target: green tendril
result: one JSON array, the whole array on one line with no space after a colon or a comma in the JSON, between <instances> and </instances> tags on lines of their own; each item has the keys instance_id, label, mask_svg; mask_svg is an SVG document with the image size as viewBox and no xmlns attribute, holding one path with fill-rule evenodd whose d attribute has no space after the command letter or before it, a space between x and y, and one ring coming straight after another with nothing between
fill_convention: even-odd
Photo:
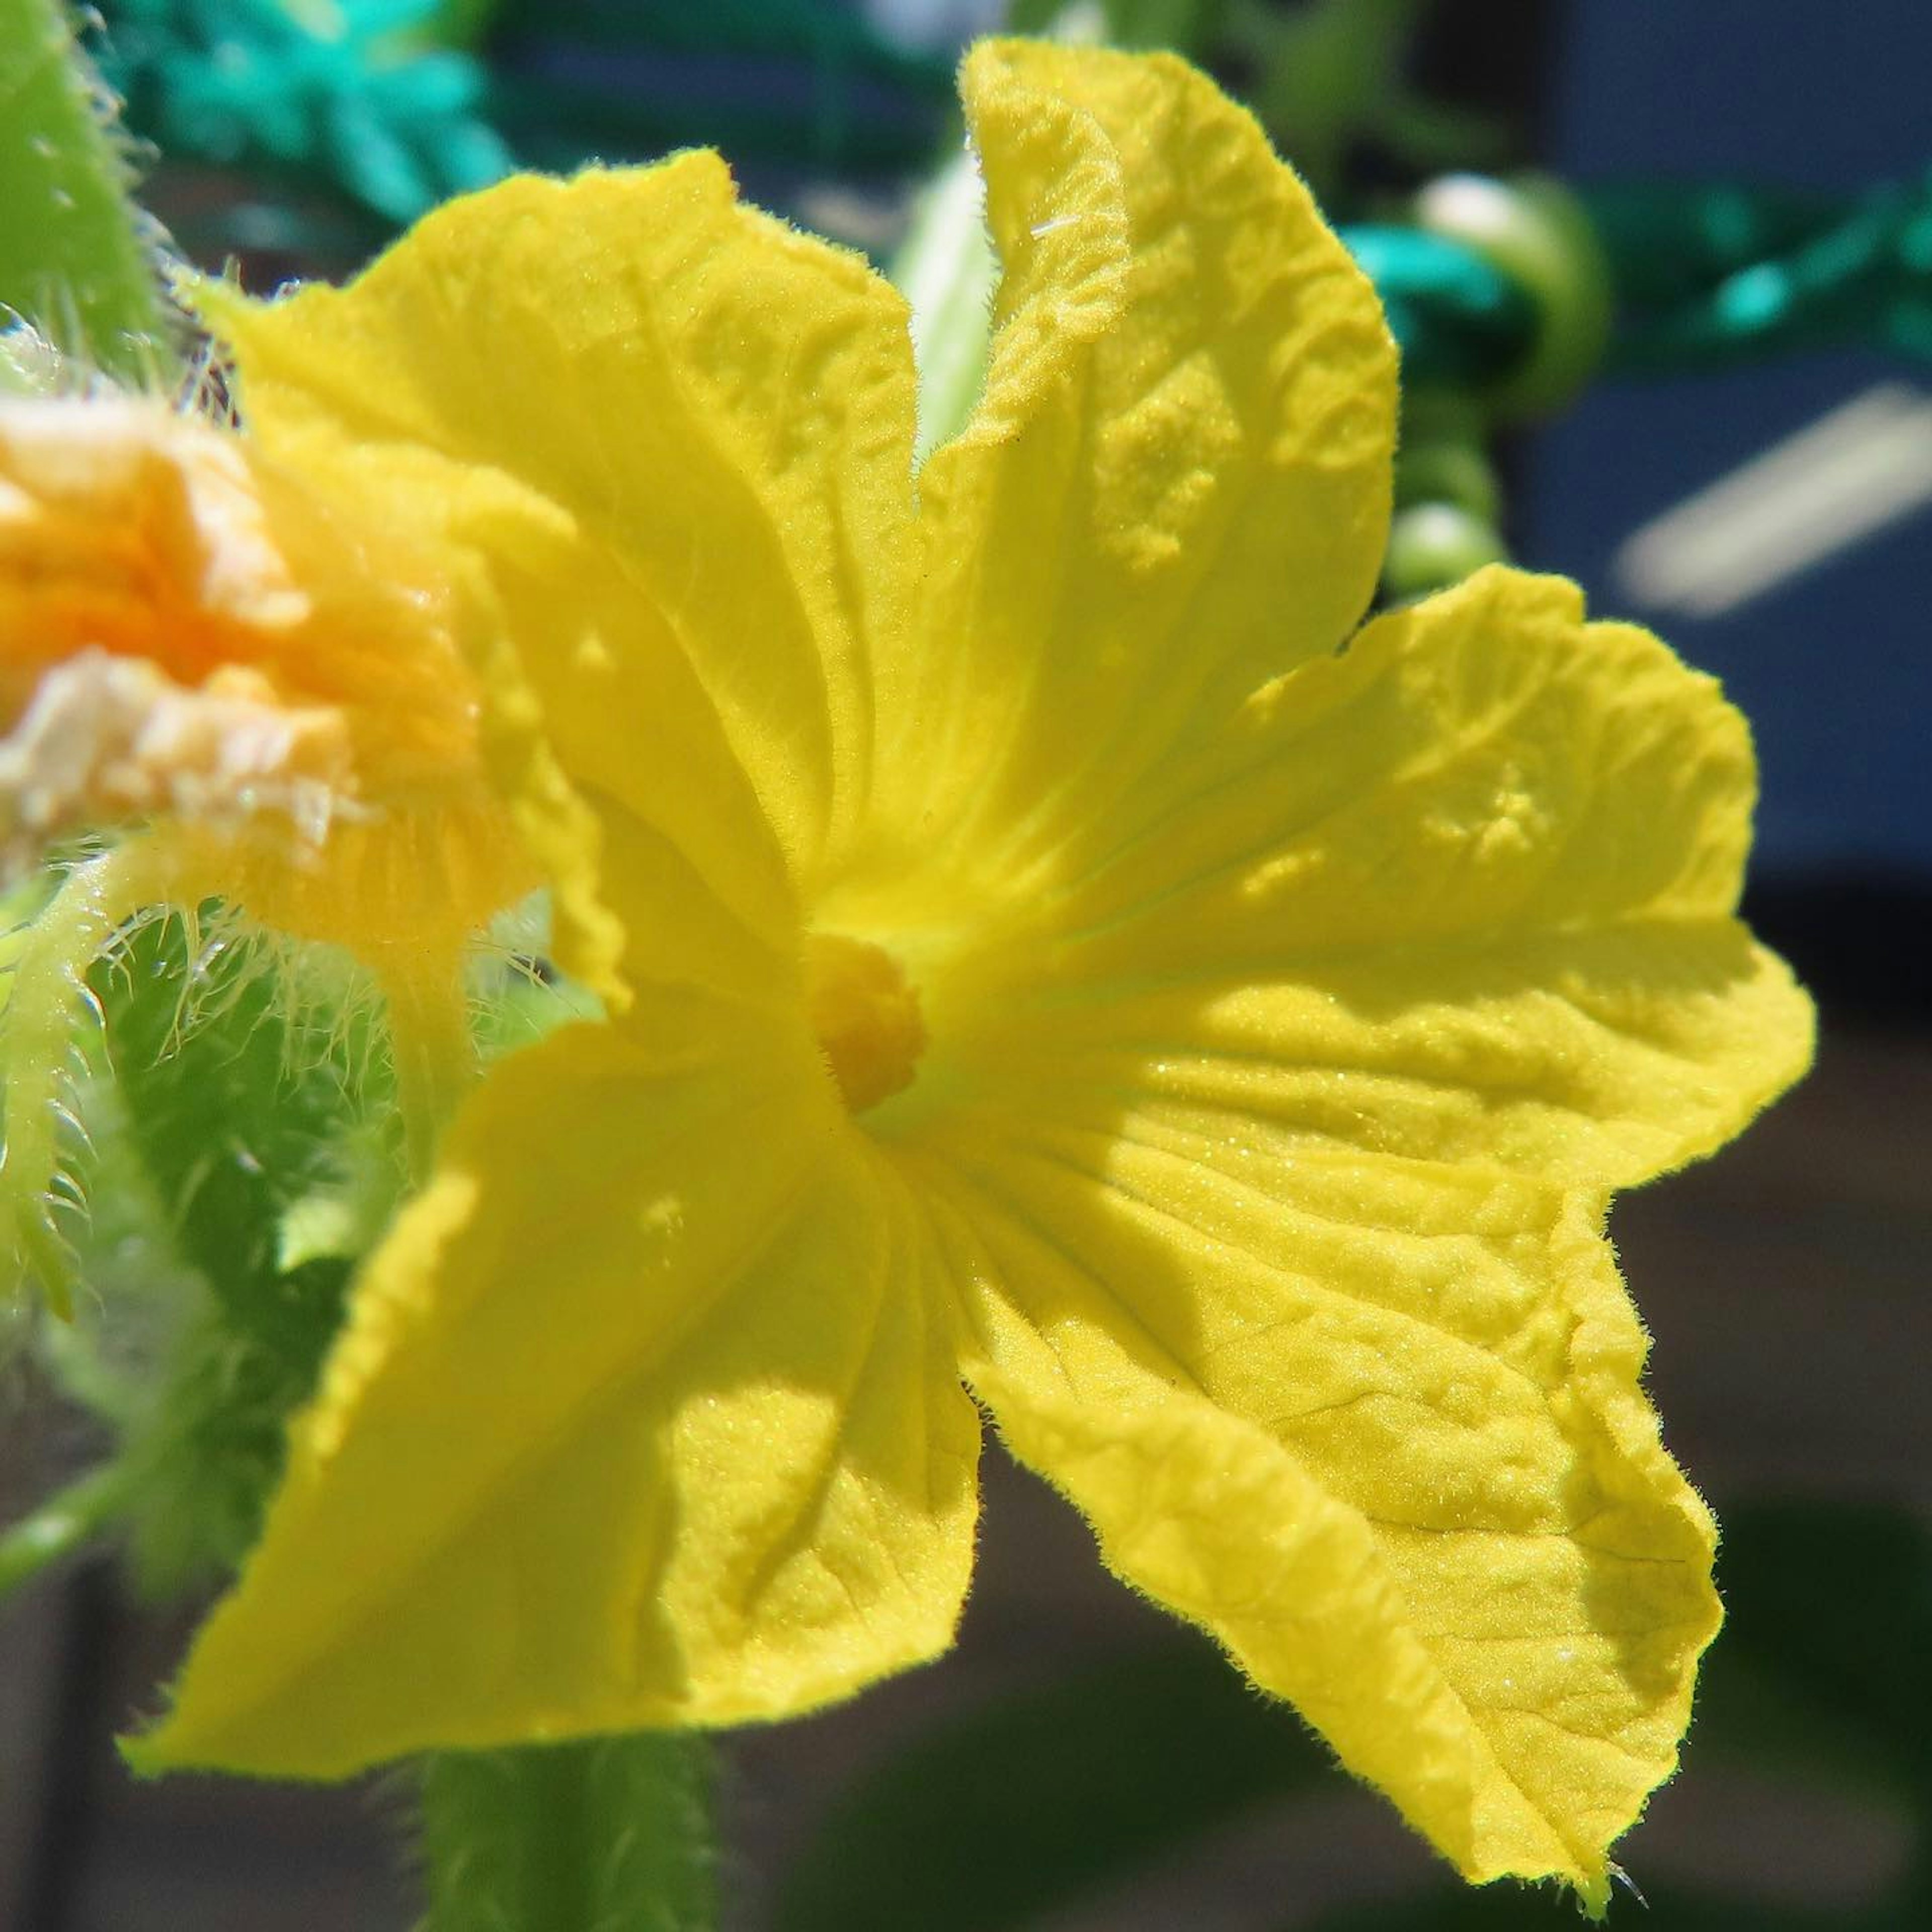
<instances>
[{"instance_id":1,"label":"green tendril","mask_svg":"<svg viewBox=\"0 0 1932 1932\"><path fill-rule=\"evenodd\" d=\"M142 1483L132 1543L137 1576L149 1589L164 1593L236 1565L251 1543L283 1465L287 1416L308 1394L340 1322L356 1256L290 1240L290 1218L316 1199L350 1188L356 1115L346 1069L365 1065L362 1105L380 1106L375 1058L352 1040L317 1044L321 1015L302 1010L282 953L207 907L196 916L152 921L90 976L103 1012L122 1119L121 1140L136 1156L178 1256L205 1286L171 1341L152 1406L122 1450Z\"/></svg>"}]
</instances>

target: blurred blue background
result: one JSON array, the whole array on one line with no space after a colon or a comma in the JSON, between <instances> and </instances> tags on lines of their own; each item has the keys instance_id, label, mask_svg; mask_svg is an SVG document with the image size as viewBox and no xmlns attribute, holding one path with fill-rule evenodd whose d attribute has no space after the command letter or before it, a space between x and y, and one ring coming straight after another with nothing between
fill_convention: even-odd
<instances>
[{"instance_id":1,"label":"blurred blue background","mask_svg":"<svg viewBox=\"0 0 1932 1932\"><path fill-rule=\"evenodd\" d=\"M1522 560L1578 578L1598 612L1652 622L1694 663L1718 675L1754 723L1764 774L1756 881L1774 890L1872 886L1918 894L1932 886L1932 766L1925 745L1932 692L1925 580L1932 562L1932 508L1926 507L1720 616L1641 607L1611 569L1617 549L1640 526L1771 446L1880 383L1907 384L1932 400L1932 370L1875 355L1817 352L1721 374L1605 381L1533 440L1515 508ZM1701 0L1693 7L1572 0L1557 38L1543 119L1547 165L1581 184L1648 176L1850 190L1919 173L1932 161L1932 7L1924 0L1864 0L1851 7L1790 0Z\"/></svg>"}]
</instances>

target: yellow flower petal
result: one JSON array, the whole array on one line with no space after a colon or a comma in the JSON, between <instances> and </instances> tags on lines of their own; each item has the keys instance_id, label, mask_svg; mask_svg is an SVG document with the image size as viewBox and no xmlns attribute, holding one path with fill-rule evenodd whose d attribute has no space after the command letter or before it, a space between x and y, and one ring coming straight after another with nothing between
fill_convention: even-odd
<instances>
[{"instance_id":1,"label":"yellow flower petal","mask_svg":"<svg viewBox=\"0 0 1932 1932\"><path fill-rule=\"evenodd\" d=\"M621 1007L634 983L686 984L767 1005L796 990L798 909L782 852L690 662L673 644L650 639L650 610L609 544L537 492L502 473L460 462L423 444L359 442L305 418L284 428L280 445L345 498L380 506L386 518L448 550L475 614L471 629L492 643L478 664L487 694L486 743L496 783L550 872L557 913L556 956L565 969Z\"/></svg>"},{"instance_id":2,"label":"yellow flower petal","mask_svg":"<svg viewBox=\"0 0 1932 1932\"><path fill-rule=\"evenodd\" d=\"M649 661L682 653L700 704L712 707L789 856L804 866L862 808L872 727L868 636L900 624L908 593L914 382L902 300L860 260L738 204L717 156L694 152L648 170L585 173L566 183L521 177L436 210L347 290L312 287L266 307L204 290L203 306L235 352L250 432L272 451L297 449L311 472L325 465L322 446L419 448L514 481L546 500L625 580L626 619L602 626L603 650ZM647 794L671 780L637 756L632 739L650 713L584 703L551 724L560 758L572 772L628 760ZM524 647L526 663L555 675L538 642ZM413 514L434 521L439 506L418 497ZM653 662L643 675L662 685L670 674Z\"/></svg>"},{"instance_id":3,"label":"yellow flower petal","mask_svg":"<svg viewBox=\"0 0 1932 1932\"><path fill-rule=\"evenodd\" d=\"M942 1137L962 1258L984 1256L974 1309L980 1348L967 1369L1016 1453L1060 1486L1094 1522L1111 1568L1216 1636L1260 1684L1293 1700L1358 1773L1377 1783L1469 1878L1561 1876L1600 1903L1608 1848L1674 1766L1697 1656L1718 1626L1709 1517L1664 1453L1637 1382L1645 1344L1587 1200L1493 1170L1309 1156L1291 1163L1157 1130L1131 1113L1032 1129L1007 1116Z\"/></svg>"},{"instance_id":4,"label":"yellow flower petal","mask_svg":"<svg viewBox=\"0 0 1932 1932\"><path fill-rule=\"evenodd\" d=\"M1004 271L986 396L963 434L928 459L920 478L928 558L923 628L903 661L881 664L882 830L982 870L1011 870L1091 824L1174 740L1214 730L1264 677L1335 646L1361 614L1375 580L1387 523L1395 404L1395 354L1373 293L1249 115L1183 62L1016 42L979 47L964 68L964 93L988 179L988 214Z\"/></svg>"},{"instance_id":5,"label":"yellow flower petal","mask_svg":"<svg viewBox=\"0 0 1932 1932\"><path fill-rule=\"evenodd\" d=\"M1370 626L1341 657L1306 666L1262 693L1216 754L1163 771L1156 809L1121 817L1113 850L1043 900L1013 959L1000 982L999 1010L974 1037L987 1085L1004 1078L1132 1090L1153 1114L1188 1131L1224 1132L1286 1156L1334 1144L1430 1159L1498 1162L1594 1186L1628 1184L1707 1151L1730 1136L1809 1064L1811 1009L1786 972L1734 919L1755 782L1747 730L1711 680L1690 674L1657 640L1628 626L1585 625L1571 586L1492 571L1452 593Z\"/></svg>"},{"instance_id":6,"label":"yellow flower petal","mask_svg":"<svg viewBox=\"0 0 1932 1932\"><path fill-rule=\"evenodd\" d=\"M820 1069L706 1006L641 1004L620 1029L568 1030L502 1066L451 1134L439 1177L410 1208L358 1290L352 1322L293 1438L290 1468L257 1552L192 1652L172 1718L133 1749L144 1766L194 1762L258 1772L329 1776L423 1748L490 1744L651 1724L735 1722L803 1709L932 1654L950 1641L970 1565L978 1416L958 1385L931 1242L900 1184L841 1122Z\"/></svg>"}]
</instances>

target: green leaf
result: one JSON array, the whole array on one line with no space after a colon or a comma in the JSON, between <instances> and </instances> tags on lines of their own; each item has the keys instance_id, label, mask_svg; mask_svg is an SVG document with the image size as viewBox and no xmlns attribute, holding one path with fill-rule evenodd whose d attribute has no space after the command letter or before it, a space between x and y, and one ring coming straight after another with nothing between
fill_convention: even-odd
<instances>
[{"instance_id":1,"label":"green leaf","mask_svg":"<svg viewBox=\"0 0 1932 1932\"><path fill-rule=\"evenodd\" d=\"M81 52L60 0L0 0L0 302L61 346L116 376L140 380L172 371L176 323L161 290L154 227L130 200L130 174L108 94Z\"/></svg>"},{"instance_id":2,"label":"green leaf","mask_svg":"<svg viewBox=\"0 0 1932 1932\"><path fill-rule=\"evenodd\" d=\"M434 1755L424 1764L422 1846L430 1908L418 1932L707 1932L717 1924L716 1857L710 1810L713 1771L711 1748L704 1740L673 1734L641 1734L560 1745Z\"/></svg>"},{"instance_id":3,"label":"green leaf","mask_svg":"<svg viewBox=\"0 0 1932 1932\"><path fill-rule=\"evenodd\" d=\"M840 1802L788 1877L775 1924L783 1932L995 1932L1026 1924L1263 1801L1333 1784L1331 1762L1286 1707L1259 1699L1211 1646L1179 1635L1162 1646L956 1718L888 1761Z\"/></svg>"}]
</instances>

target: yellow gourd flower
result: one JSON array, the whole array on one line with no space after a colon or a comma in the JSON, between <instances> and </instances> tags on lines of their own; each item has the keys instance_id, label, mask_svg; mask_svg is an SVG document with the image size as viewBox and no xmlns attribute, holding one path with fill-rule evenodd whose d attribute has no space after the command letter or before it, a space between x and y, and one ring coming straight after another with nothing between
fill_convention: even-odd
<instances>
[{"instance_id":1,"label":"yellow gourd flower","mask_svg":"<svg viewBox=\"0 0 1932 1932\"><path fill-rule=\"evenodd\" d=\"M607 1022L573 1025L499 1063L446 1135L440 1168L363 1275L255 1556L206 1628L140 1762L328 1777L420 1749L783 1718L946 1648L971 1567L981 1415L1089 1518L1110 1568L1214 1636L1472 1879L1556 1874L1600 1902L1609 1846L1674 1764L1697 1655L1716 1628L1711 1519L1664 1452L1638 1383L1646 1343L1601 1233L1608 1193L1714 1148L1805 1065L1808 1005L1733 917L1753 795L1747 732L1715 688L1640 630L1584 622L1572 587L1502 570L1361 628L1388 517L1396 357L1372 292L1246 115L1177 61L994 43L964 70L1004 276L986 391L968 429L911 475L915 385L902 303L860 260L740 206L716 156L497 188L434 213L351 287L216 310L266 457L399 532L469 556L506 640L490 689L553 748L518 809L538 844L589 854L560 901L564 936L621 928Z\"/></svg>"},{"instance_id":2,"label":"yellow gourd flower","mask_svg":"<svg viewBox=\"0 0 1932 1932\"><path fill-rule=\"evenodd\" d=\"M235 433L148 397L109 393L0 401L0 857L16 871L52 841L77 831L124 826L120 841L75 868L15 946L8 1016L5 1163L0 1211L21 1261L62 1302L67 1263L52 1212L72 1010L85 995L80 975L126 922L148 908L224 898L235 916L294 937L339 943L370 968L390 1008L403 1102L420 1152L463 1079L469 1046L460 970L464 944L489 916L536 882L484 766L479 687L458 637L460 602L425 558L347 505L333 509Z\"/></svg>"}]
</instances>

